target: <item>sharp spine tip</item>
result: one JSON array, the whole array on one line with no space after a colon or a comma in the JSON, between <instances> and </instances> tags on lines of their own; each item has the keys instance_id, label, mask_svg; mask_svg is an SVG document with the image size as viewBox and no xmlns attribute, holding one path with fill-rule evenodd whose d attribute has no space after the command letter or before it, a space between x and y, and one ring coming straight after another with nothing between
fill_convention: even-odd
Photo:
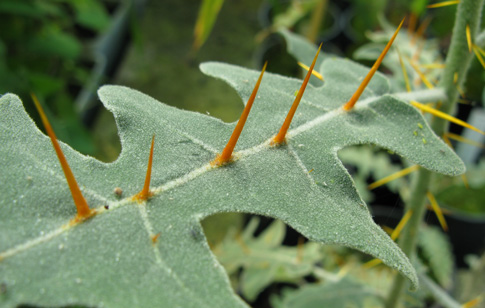
<instances>
[{"instance_id":1,"label":"sharp spine tip","mask_svg":"<svg viewBox=\"0 0 485 308\"><path fill-rule=\"evenodd\" d=\"M77 210L77 214L74 220L79 222L91 217L96 214L95 210L89 208L87 202L82 194L77 182L57 140L56 136L49 121L46 116L44 111L35 94L31 93L31 96L34 102L34 104L40 116L47 133L50 138L55 151L64 173L67 182L69 186L70 191Z\"/></svg>"},{"instance_id":2,"label":"sharp spine tip","mask_svg":"<svg viewBox=\"0 0 485 308\"><path fill-rule=\"evenodd\" d=\"M344 110L347 111L351 110L354 106L363 92L373 76L379 67L381 63L394 41L406 18L403 18L400 24L397 28L393 35L384 49L360 85L356 91L347 103L343 107Z\"/></svg>"},{"instance_id":3,"label":"sharp spine tip","mask_svg":"<svg viewBox=\"0 0 485 308\"><path fill-rule=\"evenodd\" d=\"M154 147L155 135L153 135L152 138L150 151L149 158L147 166L147 170L143 189L137 194L135 195L133 199L139 201L146 201L148 198L152 196L152 195L149 189L150 187L151 173L152 169L153 157Z\"/></svg>"},{"instance_id":4,"label":"sharp spine tip","mask_svg":"<svg viewBox=\"0 0 485 308\"><path fill-rule=\"evenodd\" d=\"M299 90L289 111L282 126L281 127L277 135L273 138L272 145L280 145L285 143L286 135L294 115L300 102L313 71L315 65L323 43L321 43L319 47L311 65Z\"/></svg>"},{"instance_id":5,"label":"sharp spine tip","mask_svg":"<svg viewBox=\"0 0 485 308\"><path fill-rule=\"evenodd\" d=\"M252 93L249 99L231 136L227 144L220 155L219 155L210 163L214 166L220 166L230 162L232 158L232 154L236 144L244 126L252 106L257 94L262 78L267 66L267 62L265 62L258 79L256 83Z\"/></svg>"}]
</instances>

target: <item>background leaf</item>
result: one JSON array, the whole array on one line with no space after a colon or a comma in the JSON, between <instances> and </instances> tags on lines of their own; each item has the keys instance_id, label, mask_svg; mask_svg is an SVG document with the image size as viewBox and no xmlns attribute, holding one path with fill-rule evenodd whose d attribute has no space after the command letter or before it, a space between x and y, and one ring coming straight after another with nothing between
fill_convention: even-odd
<instances>
[{"instance_id":1,"label":"background leaf","mask_svg":"<svg viewBox=\"0 0 485 308\"><path fill-rule=\"evenodd\" d=\"M203 0L200 7L195 27L194 28L194 49L197 50L204 44L210 34L215 23L220 10L225 0Z\"/></svg>"},{"instance_id":2,"label":"background leaf","mask_svg":"<svg viewBox=\"0 0 485 308\"><path fill-rule=\"evenodd\" d=\"M442 233L438 227L422 227L421 231L418 237L418 245L422 252L422 255L429 268L431 273L442 287L448 289L451 287L454 261L451 249L451 245L447 237Z\"/></svg>"},{"instance_id":3,"label":"background leaf","mask_svg":"<svg viewBox=\"0 0 485 308\"><path fill-rule=\"evenodd\" d=\"M327 283L315 285L308 285L298 290L292 290L288 289L283 294L282 298L278 299L274 296L272 302L275 308L300 308L323 307L342 307L346 308L353 307L383 307L379 298L372 289L368 288L361 284L348 279L344 279L335 283Z\"/></svg>"},{"instance_id":4,"label":"background leaf","mask_svg":"<svg viewBox=\"0 0 485 308\"><path fill-rule=\"evenodd\" d=\"M300 247L293 247L281 246L286 232L284 224L280 221L274 221L257 238L253 234L259 223L259 218L252 218L242 234L228 233L224 241L214 249L215 254L230 276L237 273L242 267L242 275L240 285L242 294L250 301L254 301L261 291L271 283L276 282L297 282L303 279L303 277L312 273L314 265L321 260L322 256L319 243L311 242L304 244Z\"/></svg>"}]
</instances>

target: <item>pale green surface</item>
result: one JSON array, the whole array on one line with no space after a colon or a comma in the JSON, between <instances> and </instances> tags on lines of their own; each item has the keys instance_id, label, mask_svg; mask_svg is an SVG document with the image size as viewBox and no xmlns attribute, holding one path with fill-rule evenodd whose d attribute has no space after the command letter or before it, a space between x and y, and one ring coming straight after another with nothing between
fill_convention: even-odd
<instances>
[{"instance_id":1,"label":"pale green surface","mask_svg":"<svg viewBox=\"0 0 485 308\"><path fill-rule=\"evenodd\" d=\"M314 242L308 242L299 247L290 247L282 245L286 230L285 224L278 220L273 222L257 238L253 235L259 223L259 218L255 217L251 219L247 226L241 234L236 234L237 230L233 229L220 244L214 248L215 255L230 275L238 273L242 267L241 284L237 287L248 301L254 301L261 291L271 283L280 282L297 283L303 281L303 277L312 274L317 262L322 260L321 246Z\"/></svg>"},{"instance_id":2,"label":"pale green surface","mask_svg":"<svg viewBox=\"0 0 485 308\"><path fill-rule=\"evenodd\" d=\"M1 129L0 154L2 198L0 202L0 257L13 249L21 250L0 262L0 276L8 290L0 299L0 305L10 307L18 303L33 303L45 306L75 304L103 307L159 306L161 302L174 307L214 307L245 306L232 292L225 272L210 251L199 223L200 219L219 212L247 212L279 218L310 239L324 243L345 245L373 255L402 273L416 285L416 273L406 257L397 246L374 222L336 154L339 149L353 144L370 143L380 145L432 170L451 175L463 173L464 167L458 157L432 133L418 110L386 94L389 85L382 75L375 76L354 111L345 113L339 108L350 96L367 69L346 60L326 60L322 67L328 81L320 89L309 86L290 128L288 145L276 149L263 143L275 134L287 112L301 81L266 73L254 106L236 149L245 151L240 158L228 166L212 169L205 167L224 146L235 124L227 124L212 117L167 106L139 92L121 86L105 86L99 90L100 99L116 118L122 146L120 157L113 163L105 164L80 154L64 145L63 150L90 205L96 207L111 206L109 210L68 231L48 238L35 245L31 242L56 230L75 216L75 209L50 141L36 128L25 112L19 99L13 95L5 95L0 100ZM260 72L220 63L207 63L201 66L205 73L227 80L246 101ZM145 176L150 140L154 133L156 137L151 187L162 187L162 191L144 206L131 202L121 202L112 194L115 186L121 187L127 197L141 190ZM413 135L419 122L425 126L420 132L427 143ZM149 234L162 233L157 244L153 247ZM196 176L183 177L195 170L199 170Z\"/></svg>"},{"instance_id":3,"label":"pale green surface","mask_svg":"<svg viewBox=\"0 0 485 308\"><path fill-rule=\"evenodd\" d=\"M418 246L421 250L421 254L427 265L431 274L435 277L436 281L445 289L449 289L453 286L452 283L453 269L455 263L452 251L452 248L447 236L436 226L422 226L418 238Z\"/></svg>"},{"instance_id":4,"label":"pale green surface","mask_svg":"<svg viewBox=\"0 0 485 308\"><path fill-rule=\"evenodd\" d=\"M479 296L483 296L483 290L485 290L485 252L481 256L469 255L466 260L469 267L468 269L462 269L458 270L455 278L456 282L456 287L453 293L454 298L463 303L471 300ZM481 300L474 308L485 308L485 301Z\"/></svg>"},{"instance_id":5,"label":"pale green surface","mask_svg":"<svg viewBox=\"0 0 485 308\"><path fill-rule=\"evenodd\" d=\"M424 274L419 274L420 281L424 288L428 290L436 301L438 303L443 307L448 308L462 308L463 306L449 295L446 290L442 289L439 285L429 278Z\"/></svg>"},{"instance_id":6,"label":"pale green surface","mask_svg":"<svg viewBox=\"0 0 485 308\"><path fill-rule=\"evenodd\" d=\"M281 298L273 297L271 302L275 308L302 308L325 307L359 308L372 307L382 307L381 302L379 298L374 290L361 284L348 279L343 279L337 282L311 285L306 285L298 290L285 289Z\"/></svg>"}]
</instances>

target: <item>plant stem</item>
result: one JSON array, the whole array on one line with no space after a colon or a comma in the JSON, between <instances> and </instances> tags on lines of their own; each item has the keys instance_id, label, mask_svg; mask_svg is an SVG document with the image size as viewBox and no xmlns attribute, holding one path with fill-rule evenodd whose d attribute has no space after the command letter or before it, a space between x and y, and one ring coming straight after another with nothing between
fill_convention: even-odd
<instances>
[{"instance_id":1,"label":"plant stem","mask_svg":"<svg viewBox=\"0 0 485 308\"><path fill-rule=\"evenodd\" d=\"M481 14L483 6L484 0L463 0L458 4L452 38L446 61L446 67L440 79L439 87L445 90L447 99L441 106L441 111L451 113L454 109L459 93L458 89L463 86L474 53L469 52L465 33L467 25L469 26L472 38L478 33ZM399 244L404 253L411 258L415 256L417 235L419 234L419 229L425 213L426 195L430 185L432 177L432 172L421 168L414 179L411 187L410 198L406 204L406 210L413 210L413 214L400 236L399 240ZM397 307L406 285L406 281L403 275L396 275L388 297L386 303L386 308L393 308ZM445 120L435 117L432 121L431 126L437 135L440 136L447 130L448 124ZM455 74L458 76L455 82Z\"/></svg>"},{"instance_id":2,"label":"plant stem","mask_svg":"<svg viewBox=\"0 0 485 308\"><path fill-rule=\"evenodd\" d=\"M426 199L426 195L431 179L431 172L424 169L419 169L417 175L413 180L411 188L411 197L406 204L406 211L412 209L413 213L405 228L403 230L399 238L399 244L404 253L409 257L415 256L414 255L416 247L417 234L426 209L425 205ZM386 308L395 308L401 297L407 282L405 277L401 275L396 275L388 297L386 303Z\"/></svg>"},{"instance_id":3,"label":"plant stem","mask_svg":"<svg viewBox=\"0 0 485 308\"><path fill-rule=\"evenodd\" d=\"M442 75L438 86L444 89L448 98L441 106L441 111L448 113L452 112L456 104L459 93L458 89L463 87L469 67L474 56L472 52L469 52L466 37L466 26L470 27L471 36L473 42L479 30L481 14L483 7L484 0L462 0L458 5L454 28L453 29L452 38L445 64L445 68ZM444 119L434 118L436 123L432 123L432 127L438 135L442 135L447 130L447 123ZM455 83L455 73L458 77Z\"/></svg>"}]
</instances>

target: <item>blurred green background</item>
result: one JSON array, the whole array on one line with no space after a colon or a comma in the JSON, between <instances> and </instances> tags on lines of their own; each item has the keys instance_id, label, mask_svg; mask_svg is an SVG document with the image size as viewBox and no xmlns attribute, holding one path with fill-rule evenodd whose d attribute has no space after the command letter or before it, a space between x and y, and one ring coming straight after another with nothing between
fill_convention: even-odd
<instances>
[{"instance_id":1,"label":"blurred green background","mask_svg":"<svg viewBox=\"0 0 485 308\"><path fill-rule=\"evenodd\" d=\"M286 52L283 40L272 32L279 27L285 27L319 42L324 41L324 51L350 57L355 49L368 41L366 34L380 28L378 17L383 16L396 22L411 11L422 21L429 12L424 9L428 1L418 0L411 1L357 0L340 1L316 0L256 0L224 2L219 0L219 7L206 31L207 39L197 51L194 47L194 29L202 1L196 0L177 1L113 0L1 0L0 5L0 93L12 92L20 96L32 116L36 120L29 93L35 93L44 104L59 138L83 153L92 155L104 161L112 161L117 157L120 147L111 115L107 114L96 99L95 90L102 84L109 83L125 85L146 93L165 103L181 108L210 114L226 121L236 121L243 106L234 90L219 81L205 76L197 69L200 63L206 61L220 61L258 69L265 60L269 60L269 71L295 76L300 76L300 69ZM446 22L432 22L426 34L446 41L450 34L454 11L453 6L433 11L432 18ZM484 72L477 64L474 68L481 78L470 80L471 87L477 88L472 95L474 99L480 96Z\"/></svg>"}]
</instances>

